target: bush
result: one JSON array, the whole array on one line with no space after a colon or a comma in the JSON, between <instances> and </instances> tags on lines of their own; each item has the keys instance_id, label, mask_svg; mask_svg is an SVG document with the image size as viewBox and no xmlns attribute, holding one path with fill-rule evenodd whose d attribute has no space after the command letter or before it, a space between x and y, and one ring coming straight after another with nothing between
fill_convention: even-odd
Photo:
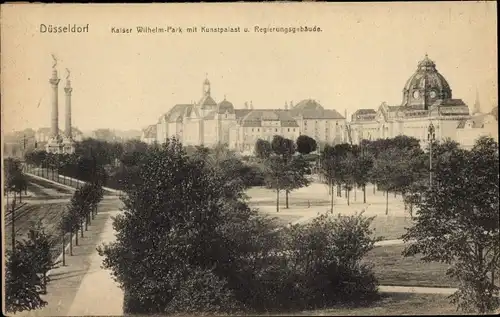
<instances>
[{"instance_id":1,"label":"bush","mask_svg":"<svg viewBox=\"0 0 500 317\"><path fill-rule=\"evenodd\" d=\"M244 182L248 187L257 186L264 186L265 184L265 177L264 168L261 164L255 163L247 163L248 165L247 172L244 177Z\"/></svg>"},{"instance_id":2,"label":"bush","mask_svg":"<svg viewBox=\"0 0 500 317\"><path fill-rule=\"evenodd\" d=\"M234 313L241 309L241 304L237 302L232 291L228 288L227 281L219 277L211 270L207 270L195 269L181 284L178 290L166 308L166 312L170 314L175 313L203 314L228 313Z\"/></svg>"},{"instance_id":3,"label":"bush","mask_svg":"<svg viewBox=\"0 0 500 317\"><path fill-rule=\"evenodd\" d=\"M285 231L285 245L284 250L288 264L288 270L283 271L290 276L282 276L283 280L293 281L295 286L289 289L291 302L299 302L305 307L318 307L332 305L341 302L373 299L377 292L377 282L371 267L361 262L362 258L372 249L375 242L371 237L370 223L374 218L366 218L360 214L352 216L333 219L325 215L316 218L310 224L293 226Z\"/></svg>"}]
</instances>

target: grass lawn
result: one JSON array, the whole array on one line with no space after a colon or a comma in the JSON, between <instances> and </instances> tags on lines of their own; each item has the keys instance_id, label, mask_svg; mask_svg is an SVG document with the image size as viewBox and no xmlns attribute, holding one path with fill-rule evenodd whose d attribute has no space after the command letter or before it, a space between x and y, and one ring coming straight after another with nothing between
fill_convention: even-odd
<instances>
[{"instance_id":1,"label":"grass lawn","mask_svg":"<svg viewBox=\"0 0 500 317\"><path fill-rule=\"evenodd\" d=\"M32 205L28 205L17 212L15 222L16 240L22 240L27 238L27 234L32 226L39 221L41 221L47 234L52 235L56 237L60 237L60 232L57 227L58 222L66 210L68 204L62 203L53 203L55 204ZM11 225L6 223L5 232L4 230L6 245L6 249L11 249L11 236L12 232ZM62 247L58 245L54 249L59 249ZM55 250L53 251L56 253L59 251Z\"/></svg>"},{"instance_id":2,"label":"grass lawn","mask_svg":"<svg viewBox=\"0 0 500 317\"><path fill-rule=\"evenodd\" d=\"M53 236L55 239L55 244L53 248L54 255L57 256L62 252L62 237L59 229L58 228L58 223L62 216L67 211L67 203L52 203L54 204L27 205L17 212L15 222L16 240L27 239L27 234L32 226L32 225L41 220L46 233ZM4 232L5 238L5 248L10 251L11 247L11 237L12 229L11 229L10 221L5 223L5 228ZM102 202L99 207L99 211L112 210L118 209L116 202L111 201L109 202ZM69 243L69 234L65 241ZM84 230L84 235L86 234Z\"/></svg>"},{"instance_id":3,"label":"grass lawn","mask_svg":"<svg viewBox=\"0 0 500 317\"><path fill-rule=\"evenodd\" d=\"M377 237L383 237L384 240L400 239L402 235L406 233L406 228L411 227L413 222L410 217L398 216L389 216L381 215L375 217L373 221L371 226L374 230L374 235Z\"/></svg>"},{"instance_id":4,"label":"grass lawn","mask_svg":"<svg viewBox=\"0 0 500 317\"><path fill-rule=\"evenodd\" d=\"M36 184L45 188L51 189L59 193L64 194L73 194L73 191L69 189L58 186L50 182L36 178L28 176L27 177L29 182Z\"/></svg>"},{"instance_id":5,"label":"grass lawn","mask_svg":"<svg viewBox=\"0 0 500 317\"><path fill-rule=\"evenodd\" d=\"M305 316L360 316L407 315L433 315L460 314L450 302L447 296L439 295L417 294L397 294L387 293L382 295L382 299L365 306L341 307L334 307L326 309L311 310L300 312L293 312L277 314L269 314L277 316L282 315Z\"/></svg>"},{"instance_id":6,"label":"grass lawn","mask_svg":"<svg viewBox=\"0 0 500 317\"><path fill-rule=\"evenodd\" d=\"M278 225L281 226L285 226L301 218L301 216L293 215L275 215L268 217L271 219Z\"/></svg>"},{"instance_id":7,"label":"grass lawn","mask_svg":"<svg viewBox=\"0 0 500 317\"><path fill-rule=\"evenodd\" d=\"M419 256L403 258L402 253L404 249L404 245L394 245L392 246L384 246L376 247L368 253L365 260L374 264L374 271L379 281L380 285L393 285L410 286L433 287L457 287L457 282L446 276L447 265L441 263L433 262L428 263L421 261Z\"/></svg>"}]
</instances>

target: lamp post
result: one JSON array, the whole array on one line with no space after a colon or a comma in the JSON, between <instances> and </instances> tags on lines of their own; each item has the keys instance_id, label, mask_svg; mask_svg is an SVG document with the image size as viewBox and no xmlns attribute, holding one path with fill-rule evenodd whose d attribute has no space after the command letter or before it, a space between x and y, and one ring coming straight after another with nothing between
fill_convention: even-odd
<instances>
[{"instance_id":1,"label":"lamp post","mask_svg":"<svg viewBox=\"0 0 500 317\"><path fill-rule=\"evenodd\" d=\"M433 122L431 122L428 128L428 132L429 150L429 186L432 187L432 176L433 171L432 158L432 147L433 143L435 140L435 129L432 123Z\"/></svg>"}]
</instances>

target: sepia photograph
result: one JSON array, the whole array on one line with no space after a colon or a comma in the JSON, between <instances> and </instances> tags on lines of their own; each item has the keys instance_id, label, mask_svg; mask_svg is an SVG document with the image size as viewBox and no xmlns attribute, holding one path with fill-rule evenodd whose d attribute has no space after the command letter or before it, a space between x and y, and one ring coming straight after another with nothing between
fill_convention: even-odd
<instances>
[{"instance_id":1,"label":"sepia photograph","mask_svg":"<svg viewBox=\"0 0 500 317\"><path fill-rule=\"evenodd\" d=\"M312 2L120 4L63 4L3 3L0 8L2 203L2 313L7 316L210 316L481 315L500 313L500 254L497 2L439 1L433 2Z\"/></svg>"}]
</instances>

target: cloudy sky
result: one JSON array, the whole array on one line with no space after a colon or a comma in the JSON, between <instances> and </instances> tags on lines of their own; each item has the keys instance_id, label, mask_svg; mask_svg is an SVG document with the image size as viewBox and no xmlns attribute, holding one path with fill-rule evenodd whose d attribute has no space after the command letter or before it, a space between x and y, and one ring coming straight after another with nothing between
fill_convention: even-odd
<instances>
[{"instance_id":1,"label":"cloudy sky","mask_svg":"<svg viewBox=\"0 0 500 317\"><path fill-rule=\"evenodd\" d=\"M286 101L298 101L308 98L317 99L324 107L352 113L359 108L376 108L383 100L394 106L401 102L403 85L416 69L417 64L427 53L450 84L455 98L461 98L472 107L478 88L483 109L489 111L497 102L497 36L496 3L426 3L369 3L219 4L123 5L18 5L2 6L1 51L2 126L4 130L46 127L50 126L50 107L51 89L48 82L52 65L51 52L60 58L58 68L61 79L59 90L59 112L60 126L64 125L64 68L70 68L73 88L73 125L83 130L102 128L123 129L139 129L153 123L176 103L187 103L201 99L203 81L206 73L212 84L212 94L218 102L225 97L237 107L243 107L244 101L252 101L255 108L282 108ZM133 28L137 26L164 27L168 25L185 28L195 26L252 28L250 33L225 34L207 33L160 34L112 34L111 27ZM323 32L289 34L252 32L256 26L319 26ZM41 23L49 25L89 24L89 34L51 34L39 32Z\"/></svg>"}]
</instances>

